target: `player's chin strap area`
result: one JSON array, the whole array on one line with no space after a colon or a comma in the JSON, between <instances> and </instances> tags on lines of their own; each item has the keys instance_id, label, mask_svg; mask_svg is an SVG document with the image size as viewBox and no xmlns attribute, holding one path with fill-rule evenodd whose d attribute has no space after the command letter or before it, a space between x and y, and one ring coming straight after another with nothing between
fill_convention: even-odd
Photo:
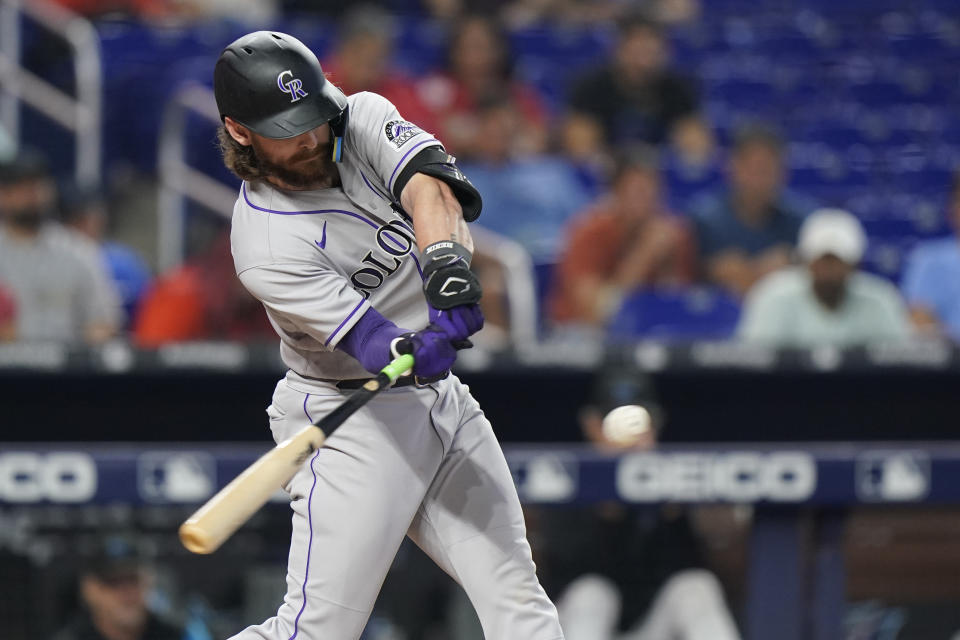
<instances>
[{"instance_id":1,"label":"player's chin strap area","mask_svg":"<svg viewBox=\"0 0 960 640\"><path fill-rule=\"evenodd\" d=\"M348 108L344 108L343 112L329 123L332 135L333 135L332 160L337 163L342 162L343 146L346 130L348 118Z\"/></svg>"},{"instance_id":2,"label":"player's chin strap area","mask_svg":"<svg viewBox=\"0 0 960 640\"><path fill-rule=\"evenodd\" d=\"M342 149L343 137L339 136L334 137L332 156L332 160L337 163L342 162Z\"/></svg>"}]
</instances>

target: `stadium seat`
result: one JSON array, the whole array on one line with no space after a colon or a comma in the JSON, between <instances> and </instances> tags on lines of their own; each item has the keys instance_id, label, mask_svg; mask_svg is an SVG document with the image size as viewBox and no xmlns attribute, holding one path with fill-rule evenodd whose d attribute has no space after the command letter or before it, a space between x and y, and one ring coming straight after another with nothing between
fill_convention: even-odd
<instances>
[{"instance_id":1,"label":"stadium seat","mask_svg":"<svg viewBox=\"0 0 960 640\"><path fill-rule=\"evenodd\" d=\"M687 291L638 291L627 297L608 325L608 331L613 338L652 338L674 340L697 338L727 338L733 334L739 317L740 309L737 302L722 291L711 288L698 288Z\"/></svg>"}]
</instances>

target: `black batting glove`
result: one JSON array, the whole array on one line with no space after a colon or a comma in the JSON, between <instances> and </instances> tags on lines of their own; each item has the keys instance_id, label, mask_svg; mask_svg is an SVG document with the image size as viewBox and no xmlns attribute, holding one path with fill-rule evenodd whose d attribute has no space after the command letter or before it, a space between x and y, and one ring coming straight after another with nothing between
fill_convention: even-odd
<instances>
[{"instance_id":1,"label":"black batting glove","mask_svg":"<svg viewBox=\"0 0 960 640\"><path fill-rule=\"evenodd\" d=\"M471 254L464 246L452 241L440 241L429 245L422 253L422 263L424 282L423 288L428 303L436 309L444 310L459 306L478 303L482 295L482 289L476 276L469 268Z\"/></svg>"}]
</instances>

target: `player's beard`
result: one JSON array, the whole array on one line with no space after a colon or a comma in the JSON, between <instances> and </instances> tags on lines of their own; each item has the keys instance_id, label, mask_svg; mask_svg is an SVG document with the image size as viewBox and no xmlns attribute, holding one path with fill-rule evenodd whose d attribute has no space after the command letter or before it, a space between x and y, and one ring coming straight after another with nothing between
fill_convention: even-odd
<instances>
[{"instance_id":1,"label":"player's beard","mask_svg":"<svg viewBox=\"0 0 960 640\"><path fill-rule=\"evenodd\" d=\"M272 161L254 139L252 143L262 174L266 177L274 178L288 188L300 190L322 189L339 186L341 182L338 168L332 159L333 143L319 145L311 150L304 150L281 164Z\"/></svg>"}]
</instances>

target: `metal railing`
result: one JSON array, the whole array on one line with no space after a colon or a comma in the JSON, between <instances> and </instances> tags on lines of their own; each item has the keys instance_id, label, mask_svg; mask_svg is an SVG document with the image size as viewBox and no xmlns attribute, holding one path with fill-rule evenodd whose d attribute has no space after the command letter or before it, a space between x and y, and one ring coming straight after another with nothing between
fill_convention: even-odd
<instances>
[{"instance_id":1,"label":"metal railing","mask_svg":"<svg viewBox=\"0 0 960 640\"><path fill-rule=\"evenodd\" d=\"M508 308L510 342L513 347L518 348L538 343L538 313L537 294L533 263L530 255L522 245L490 230L475 225L470 228L476 251L494 259L503 270L504 286Z\"/></svg>"},{"instance_id":2,"label":"metal railing","mask_svg":"<svg viewBox=\"0 0 960 640\"><path fill-rule=\"evenodd\" d=\"M158 259L161 272L181 264L185 256L185 225L187 200L191 200L226 218L230 219L238 192L236 187L231 187L188 164L185 157L187 138L186 133L189 114L195 114L219 126L220 120L212 90L196 83L189 83L177 90L165 107L161 125L158 150L158 173L159 183L157 207L158 249Z\"/></svg>"},{"instance_id":3,"label":"metal railing","mask_svg":"<svg viewBox=\"0 0 960 640\"><path fill-rule=\"evenodd\" d=\"M96 30L88 20L47 0L0 0L0 121L17 147L20 142L20 102L25 103L70 131L76 138L75 161L75 176L78 183L88 186L99 185L101 178L102 130L102 75L100 41ZM21 17L29 18L65 41L70 48L76 82L76 96L72 96L23 67L21 63Z\"/></svg>"},{"instance_id":4,"label":"metal railing","mask_svg":"<svg viewBox=\"0 0 960 640\"><path fill-rule=\"evenodd\" d=\"M159 138L158 243L158 256L161 269L165 270L179 265L185 257L185 225L187 200L191 200L228 219L232 216L237 190L188 164L185 157L187 120L192 113L219 126L220 120L213 93L210 88L190 82L177 91L165 108ZM498 263L503 271L510 324L510 340L513 346L528 345L537 342L538 332L537 299L532 259L522 246L489 230L474 227L475 248Z\"/></svg>"}]
</instances>

